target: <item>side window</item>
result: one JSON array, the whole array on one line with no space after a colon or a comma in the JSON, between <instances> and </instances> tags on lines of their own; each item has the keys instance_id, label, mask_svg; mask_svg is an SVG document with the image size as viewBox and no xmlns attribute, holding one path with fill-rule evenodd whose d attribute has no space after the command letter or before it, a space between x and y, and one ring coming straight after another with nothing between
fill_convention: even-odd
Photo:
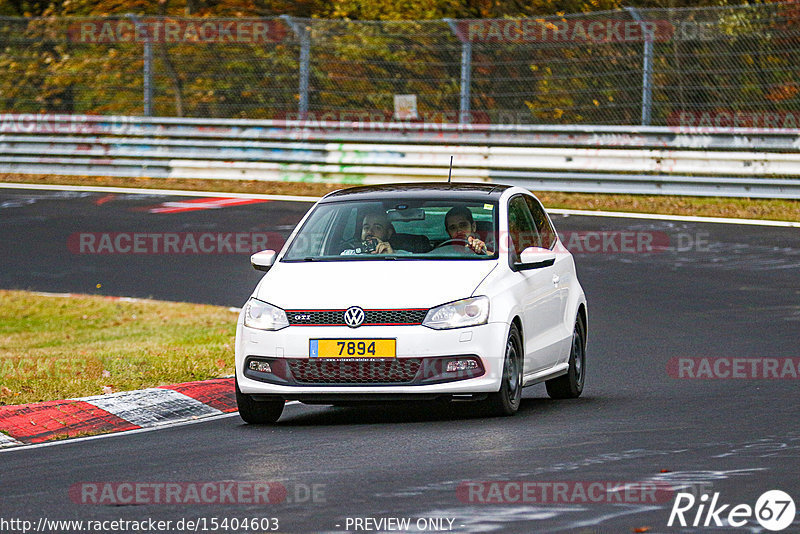
<instances>
[{"instance_id":1,"label":"side window","mask_svg":"<svg viewBox=\"0 0 800 534\"><path fill-rule=\"evenodd\" d=\"M541 205L533 198L528 196L524 196L533 219L534 223L541 238L541 247L551 249L554 245L556 241L556 234L545 213Z\"/></svg>"},{"instance_id":2,"label":"side window","mask_svg":"<svg viewBox=\"0 0 800 534\"><path fill-rule=\"evenodd\" d=\"M542 246L541 241L534 222L527 204L523 196L519 195L512 198L509 203L508 212L509 222L508 220L509 234L509 252L513 262L519 261L519 253L526 248L532 246Z\"/></svg>"},{"instance_id":3,"label":"side window","mask_svg":"<svg viewBox=\"0 0 800 534\"><path fill-rule=\"evenodd\" d=\"M301 229L302 239L296 239L293 243L292 248L287 255L290 259L298 257L319 255L324 254L323 247L328 248L325 243L329 241L329 236L336 210L330 206L318 206L316 210L311 217L306 223L305 227Z\"/></svg>"},{"instance_id":4,"label":"side window","mask_svg":"<svg viewBox=\"0 0 800 534\"><path fill-rule=\"evenodd\" d=\"M356 226L358 213L356 208L353 208L348 211L344 217L344 224L343 228L342 235L344 239L354 239L356 236Z\"/></svg>"},{"instance_id":5,"label":"side window","mask_svg":"<svg viewBox=\"0 0 800 534\"><path fill-rule=\"evenodd\" d=\"M344 242L349 240L353 236L355 232L357 213L357 208L353 207L348 209L344 208L336 209L331 222L328 225L325 250L324 254L329 255L337 255L343 250Z\"/></svg>"}]
</instances>

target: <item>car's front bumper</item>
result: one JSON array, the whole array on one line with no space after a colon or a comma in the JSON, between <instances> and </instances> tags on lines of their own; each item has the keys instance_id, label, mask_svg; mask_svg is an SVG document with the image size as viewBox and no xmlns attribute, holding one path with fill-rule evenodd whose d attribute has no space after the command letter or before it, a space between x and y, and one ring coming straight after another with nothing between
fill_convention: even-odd
<instances>
[{"instance_id":1,"label":"car's front bumper","mask_svg":"<svg viewBox=\"0 0 800 534\"><path fill-rule=\"evenodd\" d=\"M499 391L500 386L507 328L506 323L489 323L481 326L446 330L435 330L422 326L373 326L354 329L336 326L291 326L278 331L262 331L243 326L240 320L236 340L236 373L240 390L246 394L275 396L289 399L304 398L360 398L365 394L377 399L405 398L408 394L422 398L451 394L464 395ZM309 339L350 339L396 339L396 358L366 361L359 359L330 360L323 358L309 358ZM447 361L454 358L461 359L473 358L480 362L480 374L476 376L476 370L442 374ZM270 362L273 373L261 373L250 370L248 364L253 359ZM386 370L392 375L392 380L383 380L380 373ZM405 370L406 375L399 377L390 371ZM331 376L340 382L332 383L325 378Z\"/></svg>"}]
</instances>

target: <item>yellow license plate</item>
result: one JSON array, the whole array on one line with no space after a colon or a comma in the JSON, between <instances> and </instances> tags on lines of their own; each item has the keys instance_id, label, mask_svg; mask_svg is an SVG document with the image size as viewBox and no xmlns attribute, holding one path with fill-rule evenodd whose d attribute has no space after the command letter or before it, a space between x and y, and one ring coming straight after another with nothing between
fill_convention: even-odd
<instances>
[{"instance_id":1,"label":"yellow license plate","mask_svg":"<svg viewBox=\"0 0 800 534\"><path fill-rule=\"evenodd\" d=\"M310 342L310 349L309 354L310 358L394 358L396 355L396 339L312 339Z\"/></svg>"}]
</instances>

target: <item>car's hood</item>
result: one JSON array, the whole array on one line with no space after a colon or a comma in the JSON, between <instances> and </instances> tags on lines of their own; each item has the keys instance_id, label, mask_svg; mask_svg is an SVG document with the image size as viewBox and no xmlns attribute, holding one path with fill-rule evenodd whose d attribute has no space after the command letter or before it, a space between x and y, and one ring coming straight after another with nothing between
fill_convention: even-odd
<instances>
[{"instance_id":1,"label":"car's hood","mask_svg":"<svg viewBox=\"0 0 800 534\"><path fill-rule=\"evenodd\" d=\"M289 263L277 262L262 280L256 291L256 297L284 309L344 309L351 306L359 306L366 309L413 308L427 308L470 296L477 286L496 265L497 261L437 261L379 260L375 261L354 261Z\"/></svg>"}]
</instances>

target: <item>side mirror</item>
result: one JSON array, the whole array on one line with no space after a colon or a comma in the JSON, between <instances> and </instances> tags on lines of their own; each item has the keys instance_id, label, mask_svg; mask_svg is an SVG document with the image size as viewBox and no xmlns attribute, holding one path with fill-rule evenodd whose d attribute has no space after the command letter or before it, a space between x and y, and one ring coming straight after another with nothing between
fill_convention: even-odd
<instances>
[{"instance_id":1,"label":"side mirror","mask_svg":"<svg viewBox=\"0 0 800 534\"><path fill-rule=\"evenodd\" d=\"M277 256L277 252L273 250L265 250L253 254L250 259L254 269L261 271L267 272L273 265Z\"/></svg>"},{"instance_id":2,"label":"side mirror","mask_svg":"<svg viewBox=\"0 0 800 534\"><path fill-rule=\"evenodd\" d=\"M527 247L520 253L520 261L514 264L514 270L524 270L541 268L551 266L555 263L556 253L551 250L539 247Z\"/></svg>"}]
</instances>

